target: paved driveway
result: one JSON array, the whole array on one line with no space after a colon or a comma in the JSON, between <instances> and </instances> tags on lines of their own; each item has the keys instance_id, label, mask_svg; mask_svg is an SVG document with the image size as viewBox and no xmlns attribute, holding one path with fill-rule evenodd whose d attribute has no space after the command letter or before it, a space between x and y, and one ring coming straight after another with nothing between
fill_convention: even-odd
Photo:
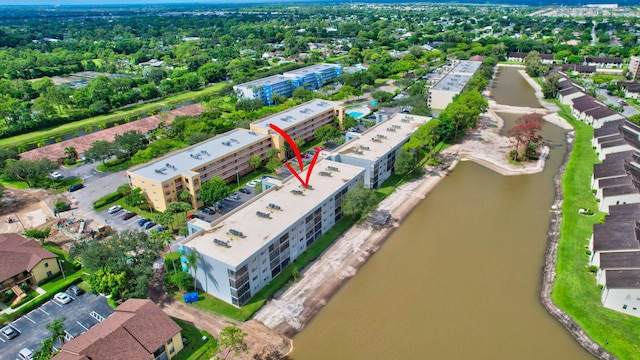
<instances>
[{"instance_id":1,"label":"paved driveway","mask_svg":"<svg viewBox=\"0 0 640 360\"><path fill-rule=\"evenodd\" d=\"M23 348L39 349L43 340L50 337L51 333L45 326L56 319L65 318L64 325L68 340L85 332L105 318L113 314L113 309L108 305L105 297L88 293L77 296L70 295L74 300L67 304L60 304L54 300L50 300L31 312L13 321L9 325L21 334L10 340L0 336L0 359L17 359L19 351Z\"/></svg>"},{"instance_id":2,"label":"paved driveway","mask_svg":"<svg viewBox=\"0 0 640 360\"><path fill-rule=\"evenodd\" d=\"M600 95L605 98L604 103L619 106L619 100L621 100L621 98L615 96L609 95L605 89L598 89L597 91L599 96ZM628 105L630 106L623 106L623 111L621 114L627 118L633 115L640 113L639 111L632 106Z\"/></svg>"}]
</instances>

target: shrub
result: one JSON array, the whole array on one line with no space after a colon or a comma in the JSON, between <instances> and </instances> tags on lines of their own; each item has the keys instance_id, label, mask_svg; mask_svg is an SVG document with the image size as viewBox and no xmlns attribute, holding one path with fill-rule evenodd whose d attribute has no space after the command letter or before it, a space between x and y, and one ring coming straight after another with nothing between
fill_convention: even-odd
<instances>
[{"instance_id":1,"label":"shrub","mask_svg":"<svg viewBox=\"0 0 640 360\"><path fill-rule=\"evenodd\" d=\"M593 265L588 268L589 272L594 273L596 273L598 271L598 267L594 265Z\"/></svg>"},{"instance_id":2,"label":"shrub","mask_svg":"<svg viewBox=\"0 0 640 360\"><path fill-rule=\"evenodd\" d=\"M175 273L172 271L168 271L165 275L164 283L167 288L171 288L178 289L183 291L187 291L194 288L195 279L188 273L184 271L178 271Z\"/></svg>"},{"instance_id":3,"label":"shrub","mask_svg":"<svg viewBox=\"0 0 640 360\"><path fill-rule=\"evenodd\" d=\"M125 158L114 158L116 159L109 160L104 163L104 166L108 168L109 167L111 167L119 165L123 163L128 160Z\"/></svg>"},{"instance_id":4,"label":"shrub","mask_svg":"<svg viewBox=\"0 0 640 360\"><path fill-rule=\"evenodd\" d=\"M122 198L123 196L122 194L116 191L116 192L107 195L95 201L92 208L96 209L116 201Z\"/></svg>"},{"instance_id":5,"label":"shrub","mask_svg":"<svg viewBox=\"0 0 640 360\"><path fill-rule=\"evenodd\" d=\"M51 229L48 227L41 230L35 229L31 229L24 232L25 237L39 239L41 240L47 238L50 234Z\"/></svg>"},{"instance_id":6,"label":"shrub","mask_svg":"<svg viewBox=\"0 0 640 360\"><path fill-rule=\"evenodd\" d=\"M11 309L15 309L18 308L27 302L31 300L35 297L33 294L33 292L29 292L24 298L17 303L10 306Z\"/></svg>"},{"instance_id":7,"label":"shrub","mask_svg":"<svg viewBox=\"0 0 640 360\"><path fill-rule=\"evenodd\" d=\"M66 158L63 160L63 164L68 165L73 165L77 162L76 161L75 159Z\"/></svg>"}]
</instances>

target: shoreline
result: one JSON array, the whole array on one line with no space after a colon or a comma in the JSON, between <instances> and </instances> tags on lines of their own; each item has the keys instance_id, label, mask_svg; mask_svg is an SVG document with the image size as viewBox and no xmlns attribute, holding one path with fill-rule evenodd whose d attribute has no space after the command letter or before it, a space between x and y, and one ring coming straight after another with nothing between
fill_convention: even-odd
<instances>
[{"instance_id":1,"label":"shoreline","mask_svg":"<svg viewBox=\"0 0 640 360\"><path fill-rule=\"evenodd\" d=\"M490 99L491 105L487 113L482 114L477 129L467 135L462 143L454 145L440 153L444 163L438 167L427 169L423 176L400 186L379 204L378 210L388 210L392 216L391 224L381 229L375 229L365 221L355 225L338 238L318 259L301 272L302 278L266 304L252 318L289 338L300 332L330 299L380 247L411 212L456 166L461 161L473 161L504 176L536 173L543 170L548 149L543 149L543 155L535 165L527 164L520 168L505 162L504 151L509 144L497 133L505 124L497 112L527 113L532 112L544 114L544 120L567 130L567 151L554 180L555 195L552 209L554 209L550 224L543 272L541 278L540 300L546 311L563 325L583 348L600 359L615 359L585 333L580 326L552 301L551 294L554 285L560 227L562 219L561 206L563 200L562 191L562 178L572 151L575 132L570 124L557 114L558 107L543 100L539 85L524 72L519 72L536 91L536 96L543 107L538 109L501 105ZM484 126L492 121L497 123L498 127ZM496 154L502 154L502 158L496 158Z\"/></svg>"}]
</instances>

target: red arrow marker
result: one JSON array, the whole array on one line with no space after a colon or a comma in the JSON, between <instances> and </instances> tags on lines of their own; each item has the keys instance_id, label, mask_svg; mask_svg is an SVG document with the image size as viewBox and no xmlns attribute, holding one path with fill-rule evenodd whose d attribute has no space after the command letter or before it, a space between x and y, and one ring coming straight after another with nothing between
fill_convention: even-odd
<instances>
[{"instance_id":1,"label":"red arrow marker","mask_svg":"<svg viewBox=\"0 0 640 360\"><path fill-rule=\"evenodd\" d=\"M294 152L298 161L300 173L304 170L304 165L301 154L299 149L291 137L283 130L274 124L270 124L270 128L272 129L281 135L289 145ZM308 188L310 176L314 166L320 152L316 150L316 152L310 164L308 172L305 180L302 179L298 172L297 173L287 161L286 165L292 173L305 188Z\"/></svg>"}]
</instances>

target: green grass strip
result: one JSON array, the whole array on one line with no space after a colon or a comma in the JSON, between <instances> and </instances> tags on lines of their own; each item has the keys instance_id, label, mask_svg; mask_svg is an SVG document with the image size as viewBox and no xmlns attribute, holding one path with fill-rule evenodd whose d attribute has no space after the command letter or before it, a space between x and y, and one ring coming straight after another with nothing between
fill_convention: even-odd
<instances>
[{"instance_id":1,"label":"green grass strip","mask_svg":"<svg viewBox=\"0 0 640 360\"><path fill-rule=\"evenodd\" d=\"M189 360L210 359L215 355L218 349L217 340L212 335L205 331L197 328L191 323L177 318L171 318L182 328L182 337L186 339L186 342L183 349L172 358L174 360ZM203 336L206 336L208 340L205 342L201 341Z\"/></svg>"},{"instance_id":2,"label":"green grass strip","mask_svg":"<svg viewBox=\"0 0 640 360\"><path fill-rule=\"evenodd\" d=\"M604 308L601 303L601 291L596 284L595 276L588 271L588 256L585 248L593 231L593 225L603 218L602 212L591 217L578 214L578 208L597 209L597 205L590 185L593 166L598 160L591 144L593 129L585 123L575 120L570 114L568 106L561 106L562 110L559 114L575 128L576 134L573 151L570 157L562 183L564 198L562 207L563 217L558 251L557 274L552 295L553 301L579 324L589 336L611 353L620 359L636 359L640 353L640 318L633 317Z\"/></svg>"},{"instance_id":3,"label":"green grass strip","mask_svg":"<svg viewBox=\"0 0 640 360\"><path fill-rule=\"evenodd\" d=\"M57 126L3 139L0 139L0 147L9 148L15 148L22 144L33 144L43 140L54 139L83 129L88 126L95 127L102 124L124 121L126 117L134 118L152 111L158 111L163 108L173 105L194 100L207 95L212 95L216 93L226 85L226 83L218 83L201 90L187 92L171 96L145 104L135 105L106 114L93 117Z\"/></svg>"}]
</instances>

